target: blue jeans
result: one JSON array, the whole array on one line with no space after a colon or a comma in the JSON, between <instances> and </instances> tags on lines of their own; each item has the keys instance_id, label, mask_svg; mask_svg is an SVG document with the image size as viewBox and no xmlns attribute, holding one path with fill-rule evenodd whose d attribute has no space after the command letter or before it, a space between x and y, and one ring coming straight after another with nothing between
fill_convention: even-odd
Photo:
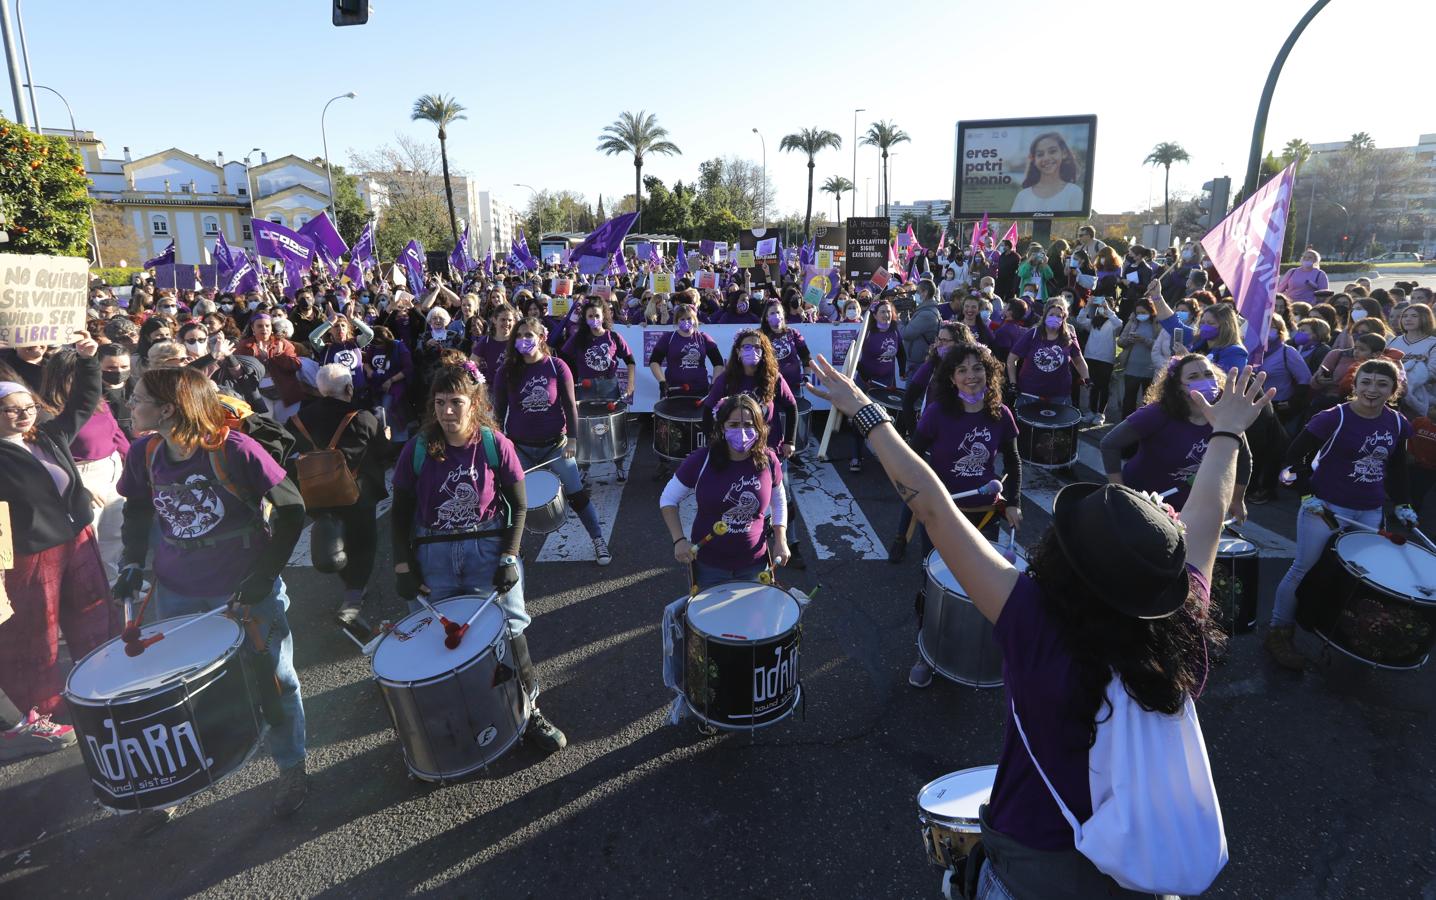
<instances>
[{"instance_id":1,"label":"blue jeans","mask_svg":"<svg viewBox=\"0 0 1436 900\"><path fill-rule=\"evenodd\" d=\"M990 861L984 861L979 876L976 894L976 900L1016 900L998 877Z\"/></svg>"},{"instance_id":2,"label":"blue jeans","mask_svg":"<svg viewBox=\"0 0 1436 900\"><path fill-rule=\"evenodd\" d=\"M422 580L430 589L430 601L434 602L456 596L469 594L487 597L493 590L493 579L501 554L501 539L496 536L461 540L421 543L415 549ZM519 637L531 621L524 602L524 579L522 560L518 563L519 581L511 590L500 595L496 602L504 614L507 628L511 637ZM416 612L423 607L416 601L409 601L410 612ZM432 532L420 526L416 534L422 537Z\"/></svg>"},{"instance_id":3,"label":"blue jeans","mask_svg":"<svg viewBox=\"0 0 1436 900\"><path fill-rule=\"evenodd\" d=\"M756 581L759 574L767 567L766 562L757 562L751 565L734 569L725 569L705 564L697 560L694 564L696 581L700 590L728 581Z\"/></svg>"},{"instance_id":4,"label":"blue jeans","mask_svg":"<svg viewBox=\"0 0 1436 900\"><path fill-rule=\"evenodd\" d=\"M283 578L276 578L272 593L262 601L247 608L263 633L275 666L275 675L281 688L280 712L284 721L268 730L268 746L274 761L282 772L305 762L305 715L300 684L293 660L293 639L286 613L289 603ZM229 594L217 596L193 596L180 594L159 583L155 589L156 615L160 618L203 613L227 604L230 598ZM241 651L256 656L247 638Z\"/></svg>"},{"instance_id":5,"label":"blue jeans","mask_svg":"<svg viewBox=\"0 0 1436 900\"><path fill-rule=\"evenodd\" d=\"M564 446L559 440L551 444L540 446L530 446L515 442L514 447L525 471L546 462L545 468L559 478L565 497L570 498L584 489L582 475L575 459L564 456ZM592 504L585 504L582 510L575 510L590 537L597 538L601 536L600 524Z\"/></svg>"},{"instance_id":6,"label":"blue jeans","mask_svg":"<svg viewBox=\"0 0 1436 900\"><path fill-rule=\"evenodd\" d=\"M1310 512L1302 511L1298 513L1295 555L1292 564L1277 587L1270 624L1274 627L1285 627L1293 624L1297 601L1296 593L1298 585L1317 562L1333 533L1321 516ZM1326 503L1327 507L1337 516L1353 520L1378 529L1382 520L1382 509L1357 510Z\"/></svg>"},{"instance_id":7,"label":"blue jeans","mask_svg":"<svg viewBox=\"0 0 1436 900\"><path fill-rule=\"evenodd\" d=\"M619 400L620 394L619 379L615 376L590 379L590 383L586 387L581 382L575 385L576 400Z\"/></svg>"}]
</instances>

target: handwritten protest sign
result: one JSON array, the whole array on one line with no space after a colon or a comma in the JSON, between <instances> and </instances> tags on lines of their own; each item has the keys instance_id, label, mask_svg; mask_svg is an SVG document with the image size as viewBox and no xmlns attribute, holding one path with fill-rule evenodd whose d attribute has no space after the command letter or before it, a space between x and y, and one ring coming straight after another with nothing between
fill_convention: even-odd
<instances>
[{"instance_id":1,"label":"handwritten protest sign","mask_svg":"<svg viewBox=\"0 0 1436 900\"><path fill-rule=\"evenodd\" d=\"M826 270L833 268L833 251L829 250L818 250L816 256L815 264L817 268Z\"/></svg>"},{"instance_id":2,"label":"handwritten protest sign","mask_svg":"<svg viewBox=\"0 0 1436 900\"><path fill-rule=\"evenodd\" d=\"M738 266L741 268L755 268L755 253L751 250L744 250L740 249L738 252Z\"/></svg>"},{"instance_id":3,"label":"handwritten protest sign","mask_svg":"<svg viewBox=\"0 0 1436 900\"><path fill-rule=\"evenodd\" d=\"M570 296L572 293L572 287L573 283L571 278L552 278L552 294L556 296Z\"/></svg>"},{"instance_id":4,"label":"handwritten protest sign","mask_svg":"<svg viewBox=\"0 0 1436 900\"><path fill-rule=\"evenodd\" d=\"M82 258L39 255L0 254L0 346L27 346L66 343L73 339L74 333L85 329L88 282L88 261Z\"/></svg>"},{"instance_id":5,"label":"handwritten protest sign","mask_svg":"<svg viewBox=\"0 0 1436 900\"><path fill-rule=\"evenodd\" d=\"M705 271L696 273L696 287L700 290L716 290L718 286L718 278L717 273Z\"/></svg>"},{"instance_id":6,"label":"handwritten protest sign","mask_svg":"<svg viewBox=\"0 0 1436 900\"><path fill-rule=\"evenodd\" d=\"M657 293L672 293L674 288L673 279L673 274L665 272L658 272L653 274L653 290Z\"/></svg>"}]
</instances>

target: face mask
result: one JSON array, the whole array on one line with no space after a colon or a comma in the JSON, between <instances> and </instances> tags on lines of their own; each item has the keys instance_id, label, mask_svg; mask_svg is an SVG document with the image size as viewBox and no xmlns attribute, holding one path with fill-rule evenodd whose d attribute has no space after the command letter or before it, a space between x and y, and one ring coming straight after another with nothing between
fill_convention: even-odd
<instances>
[{"instance_id":1,"label":"face mask","mask_svg":"<svg viewBox=\"0 0 1436 900\"><path fill-rule=\"evenodd\" d=\"M958 388L958 394L961 400L967 404L977 404L982 402L986 394L986 389L985 387L971 394Z\"/></svg>"},{"instance_id":2,"label":"face mask","mask_svg":"<svg viewBox=\"0 0 1436 900\"><path fill-rule=\"evenodd\" d=\"M598 318L590 318L586 320L589 328L596 331L602 330L603 326L603 320Z\"/></svg>"},{"instance_id":3,"label":"face mask","mask_svg":"<svg viewBox=\"0 0 1436 900\"><path fill-rule=\"evenodd\" d=\"M991 286L985 286L981 288L981 292L984 296L989 297L994 294L994 288Z\"/></svg>"},{"instance_id":4,"label":"face mask","mask_svg":"<svg viewBox=\"0 0 1436 900\"><path fill-rule=\"evenodd\" d=\"M725 428L724 433L726 441L732 450L736 452L747 452L752 448L758 438L756 429L744 427Z\"/></svg>"},{"instance_id":5,"label":"face mask","mask_svg":"<svg viewBox=\"0 0 1436 900\"><path fill-rule=\"evenodd\" d=\"M1199 392L1207 401L1212 403L1216 402L1220 394L1216 381L1210 378L1204 378L1187 383L1188 390Z\"/></svg>"},{"instance_id":6,"label":"face mask","mask_svg":"<svg viewBox=\"0 0 1436 900\"><path fill-rule=\"evenodd\" d=\"M537 348L537 342L534 338L526 337L515 339L515 348L521 355L529 355Z\"/></svg>"},{"instance_id":7,"label":"face mask","mask_svg":"<svg viewBox=\"0 0 1436 900\"><path fill-rule=\"evenodd\" d=\"M199 352L203 350L206 344L206 342L202 340L195 340L193 341L185 341L184 346L193 352Z\"/></svg>"},{"instance_id":8,"label":"face mask","mask_svg":"<svg viewBox=\"0 0 1436 900\"><path fill-rule=\"evenodd\" d=\"M1177 319L1184 325L1189 324L1190 318L1190 312L1185 310L1180 310L1176 312Z\"/></svg>"},{"instance_id":9,"label":"face mask","mask_svg":"<svg viewBox=\"0 0 1436 900\"><path fill-rule=\"evenodd\" d=\"M228 313L233 309L233 304L229 303L224 303L219 305L219 309L223 312Z\"/></svg>"},{"instance_id":10,"label":"face mask","mask_svg":"<svg viewBox=\"0 0 1436 900\"><path fill-rule=\"evenodd\" d=\"M171 306L165 306L159 308L160 313L166 315L173 316L177 314L177 307Z\"/></svg>"},{"instance_id":11,"label":"face mask","mask_svg":"<svg viewBox=\"0 0 1436 900\"><path fill-rule=\"evenodd\" d=\"M859 310L850 308L845 314L845 318L849 321L857 321L859 318Z\"/></svg>"},{"instance_id":12,"label":"face mask","mask_svg":"<svg viewBox=\"0 0 1436 900\"><path fill-rule=\"evenodd\" d=\"M1311 343L1313 339L1309 333L1302 331L1297 331L1292 337L1292 342L1297 346L1305 346Z\"/></svg>"},{"instance_id":13,"label":"face mask","mask_svg":"<svg viewBox=\"0 0 1436 900\"><path fill-rule=\"evenodd\" d=\"M695 324L692 320L682 320L677 323L677 327L679 332L685 335L689 335L694 331Z\"/></svg>"},{"instance_id":14,"label":"face mask","mask_svg":"<svg viewBox=\"0 0 1436 900\"><path fill-rule=\"evenodd\" d=\"M1281 342L1280 333L1272 329L1268 334L1268 346L1274 348Z\"/></svg>"},{"instance_id":15,"label":"face mask","mask_svg":"<svg viewBox=\"0 0 1436 900\"><path fill-rule=\"evenodd\" d=\"M1093 297L1091 303L1096 307L1102 307L1105 303L1105 299L1101 297Z\"/></svg>"},{"instance_id":16,"label":"face mask","mask_svg":"<svg viewBox=\"0 0 1436 900\"><path fill-rule=\"evenodd\" d=\"M772 328L777 329L783 324L783 316L777 313L770 313L767 317L768 322Z\"/></svg>"},{"instance_id":17,"label":"face mask","mask_svg":"<svg viewBox=\"0 0 1436 900\"><path fill-rule=\"evenodd\" d=\"M937 354L940 359L946 356L947 354L952 348L952 344L943 344L937 346L936 351Z\"/></svg>"},{"instance_id":18,"label":"face mask","mask_svg":"<svg viewBox=\"0 0 1436 900\"><path fill-rule=\"evenodd\" d=\"M744 364L750 366L755 365L762 359L762 351L760 347L750 345L746 345L741 347L739 352L740 358Z\"/></svg>"},{"instance_id":19,"label":"face mask","mask_svg":"<svg viewBox=\"0 0 1436 900\"><path fill-rule=\"evenodd\" d=\"M1310 269L1315 266L1315 261L1310 259L1302 259L1300 264L1302 268Z\"/></svg>"},{"instance_id":20,"label":"face mask","mask_svg":"<svg viewBox=\"0 0 1436 900\"><path fill-rule=\"evenodd\" d=\"M749 308L748 302L739 300L737 303L735 308L738 313L746 313Z\"/></svg>"},{"instance_id":21,"label":"face mask","mask_svg":"<svg viewBox=\"0 0 1436 900\"><path fill-rule=\"evenodd\" d=\"M1063 321L1061 317L1055 316L1048 316L1044 318L1044 323L1048 329L1055 330L1061 327Z\"/></svg>"},{"instance_id":22,"label":"face mask","mask_svg":"<svg viewBox=\"0 0 1436 900\"><path fill-rule=\"evenodd\" d=\"M443 340L447 335L447 328L441 326L437 327L431 326L431 333L434 339L439 340Z\"/></svg>"},{"instance_id":23,"label":"face mask","mask_svg":"<svg viewBox=\"0 0 1436 900\"><path fill-rule=\"evenodd\" d=\"M1191 261L1194 255L1193 251L1188 250L1184 250L1181 255L1183 261Z\"/></svg>"},{"instance_id":24,"label":"face mask","mask_svg":"<svg viewBox=\"0 0 1436 900\"><path fill-rule=\"evenodd\" d=\"M1359 308L1353 308L1350 313L1350 317L1353 322L1362 320L1367 317L1368 314L1366 310Z\"/></svg>"},{"instance_id":25,"label":"face mask","mask_svg":"<svg viewBox=\"0 0 1436 900\"><path fill-rule=\"evenodd\" d=\"M1210 324L1202 324L1198 330L1198 335L1201 340L1209 341L1217 337L1219 330L1218 326Z\"/></svg>"},{"instance_id":26,"label":"face mask","mask_svg":"<svg viewBox=\"0 0 1436 900\"><path fill-rule=\"evenodd\" d=\"M986 310L981 310L979 313L979 317L982 322L986 323L990 322L991 318L991 312Z\"/></svg>"},{"instance_id":27,"label":"face mask","mask_svg":"<svg viewBox=\"0 0 1436 900\"><path fill-rule=\"evenodd\" d=\"M107 385L116 386L124 384L128 377L128 373L124 371L116 370L102 372L102 379Z\"/></svg>"},{"instance_id":28,"label":"face mask","mask_svg":"<svg viewBox=\"0 0 1436 900\"><path fill-rule=\"evenodd\" d=\"M891 323L878 320L875 317L874 324L877 329L881 331L887 331L890 327Z\"/></svg>"},{"instance_id":29,"label":"face mask","mask_svg":"<svg viewBox=\"0 0 1436 900\"><path fill-rule=\"evenodd\" d=\"M1151 318L1149 314L1142 313L1136 315L1136 319L1139 323L1143 323L1148 322Z\"/></svg>"}]
</instances>

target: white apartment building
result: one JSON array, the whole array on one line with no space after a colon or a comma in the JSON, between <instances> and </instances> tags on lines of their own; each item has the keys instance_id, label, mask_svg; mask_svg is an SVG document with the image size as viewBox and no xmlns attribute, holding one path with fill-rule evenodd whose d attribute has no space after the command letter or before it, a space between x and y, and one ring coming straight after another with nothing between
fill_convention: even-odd
<instances>
[{"instance_id":1,"label":"white apartment building","mask_svg":"<svg viewBox=\"0 0 1436 900\"><path fill-rule=\"evenodd\" d=\"M1436 255L1436 134L1420 134L1416 146L1377 148L1371 152L1409 155L1413 157L1420 171L1418 183L1405 197L1405 209L1414 215L1424 215L1429 223L1420 235L1420 250L1428 257ZM1310 144L1312 153L1309 161L1314 171L1325 163L1324 156L1346 150L1347 141ZM1410 239L1417 235L1402 235Z\"/></svg>"},{"instance_id":2,"label":"white apartment building","mask_svg":"<svg viewBox=\"0 0 1436 900\"><path fill-rule=\"evenodd\" d=\"M892 203L888 211L889 220L894 226L898 225L904 215L909 214L916 218L929 217L937 224L946 229L950 219L951 200L925 200L906 204L899 202Z\"/></svg>"}]
</instances>

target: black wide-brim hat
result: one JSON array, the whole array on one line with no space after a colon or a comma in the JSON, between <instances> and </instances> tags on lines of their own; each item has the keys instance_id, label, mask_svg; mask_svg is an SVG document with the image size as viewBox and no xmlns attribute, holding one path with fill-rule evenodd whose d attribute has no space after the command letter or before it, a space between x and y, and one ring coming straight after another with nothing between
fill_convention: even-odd
<instances>
[{"instance_id":1,"label":"black wide-brim hat","mask_svg":"<svg viewBox=\"0 0 1436 900\"><path fill-rule=\"evenodd\" d=\"M1054 527L1058 545L1074 572L1104 602L1125 615L1145 619L1165 618L1182 608L1189 593L1185 538L1181 526L1161 507L1145 495L1120 484L1074 483L1059 490L1053 507Z\"/></svg>"}]
</instances>

